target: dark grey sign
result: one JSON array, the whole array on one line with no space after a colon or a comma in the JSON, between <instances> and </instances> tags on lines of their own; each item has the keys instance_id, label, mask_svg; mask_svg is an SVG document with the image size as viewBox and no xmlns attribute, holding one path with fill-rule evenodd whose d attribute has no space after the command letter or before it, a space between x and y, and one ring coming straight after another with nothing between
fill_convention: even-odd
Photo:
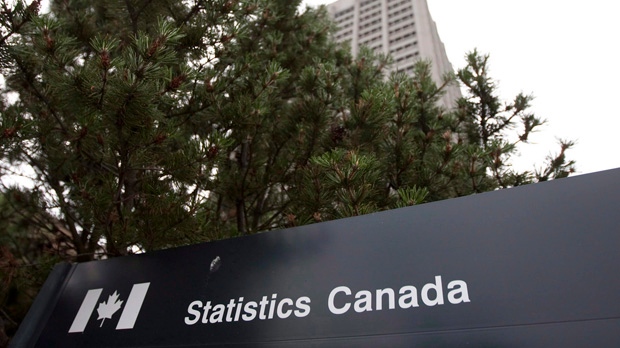
<instances>
[{"instance_id":1,"label":"dark grey sign","mask_svg":"<svg viewBox=\"0 0 620 348\"><path fill-rule=\"evenodd\" d=\"M40 294L15 342L15 346L62 347L496 347L620 347L620 192L620 169L577 177L308 226L122 258L58 267Z\"/></svg>"}]
</instances>

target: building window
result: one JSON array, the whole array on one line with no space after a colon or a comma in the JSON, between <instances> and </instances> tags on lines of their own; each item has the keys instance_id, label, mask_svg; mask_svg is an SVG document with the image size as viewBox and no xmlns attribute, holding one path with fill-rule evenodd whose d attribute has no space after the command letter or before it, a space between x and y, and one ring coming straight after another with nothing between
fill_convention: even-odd
<instances>
[{"instance_id":1,"label":"building window","mask_svg":"<svg viewBox=\"0 0 620 348\"><path fill-rule=\"evenodd\" d=\"M354 7L349 7L334 14L334 19L338 19L338 18L347 14L354 11Z\"/></svg>"}]
</instances>

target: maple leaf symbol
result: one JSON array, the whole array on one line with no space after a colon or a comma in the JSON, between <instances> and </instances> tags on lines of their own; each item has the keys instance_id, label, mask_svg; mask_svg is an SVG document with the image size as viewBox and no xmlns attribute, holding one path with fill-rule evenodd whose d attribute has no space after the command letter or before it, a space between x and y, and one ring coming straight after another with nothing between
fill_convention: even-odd
<instances>
[{"instance_id":1,"label":"maple leaf symbol","mask_svg":"<svg viewBox=\"0 0 620 348\"><path fill-rule=\"evenodd\" d=\"M119 295L116 290L112 295L109 296L108 301L101 302L97 308L98 316L97 320L102 320L100 327L102 327L103 323L106 319L111 319L113 314L120 309L123 302L118 300Z\"/></svg>"}]
</instances>

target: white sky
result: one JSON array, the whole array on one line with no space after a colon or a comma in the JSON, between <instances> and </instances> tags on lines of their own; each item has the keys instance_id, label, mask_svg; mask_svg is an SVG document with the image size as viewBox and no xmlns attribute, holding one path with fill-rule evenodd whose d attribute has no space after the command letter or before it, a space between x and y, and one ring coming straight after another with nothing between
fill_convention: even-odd
<instances>
[{"instance_id":1,"label":"white sky","mask_svg":"<svg viewBox=\"0 0 620 348\"><path fill-rule=\"evenodd\" d=\"M577 161L577 173L581 174L620 167L620 140L615 139L620 133L620 72L618 65L620 58L620 2L612 0L579 1L575 0L427 0L432 15L451 62L455 69L465 66L464 54L476 47L480 53L490 53L490 75L499 82L499 92L506 101L521 91L535 96L532 110L538 116L548 120L548 124L531 138L532 144L520 147L522 157L514 162L518 169L531 170L534 164L541 165L548 154L557 151L556 138L577 140L577 145L567 155ZM334 0L305 0L306 5L330 4Z\"/></svg>"}]
</instances>

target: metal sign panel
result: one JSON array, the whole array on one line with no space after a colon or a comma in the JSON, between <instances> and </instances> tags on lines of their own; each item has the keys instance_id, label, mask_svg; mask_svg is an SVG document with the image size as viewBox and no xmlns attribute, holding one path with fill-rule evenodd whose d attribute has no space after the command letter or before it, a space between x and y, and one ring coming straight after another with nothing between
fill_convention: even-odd
<instances>
[{"instance_id":1,"label":"metal sign panel","mask_svg":"<svg viewBox=\"0 0 620 348\"><path fill-rule=\"evenodd\" d=\"M620 214L620 169L566 179L268 233L133 256L73 265L49 307L49 319L42 320L39 336L33 338L35 347L378 347L550 347L620 347Z\"/></svg>"}]
</instances>

